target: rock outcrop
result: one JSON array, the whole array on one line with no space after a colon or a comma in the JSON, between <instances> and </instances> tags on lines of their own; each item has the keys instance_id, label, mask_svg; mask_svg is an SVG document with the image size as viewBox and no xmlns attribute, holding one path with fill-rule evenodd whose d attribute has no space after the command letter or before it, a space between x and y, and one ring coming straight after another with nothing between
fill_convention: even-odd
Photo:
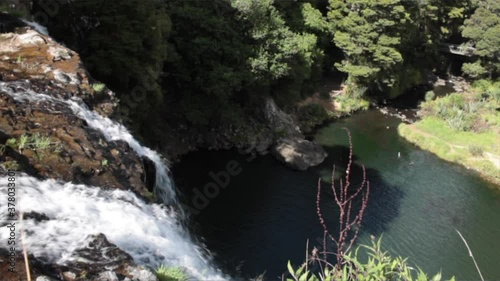
<instances>
[{"instance_id":1,"label":"rock outcrop","mask_svg":"<svg viewBox=\"0 0 500 281\"><path fill-rule=\"evenodd\" d=\"M311 141L306 140L300 129L295 123L292 117L281 110L280 110L272 99L268 99L266 102L265 111L265 116L272 129L275 133L276 137L271 149L275 158L292 168L299 170L305 170L312 166L315 166L323 162L327 155L324 149L319 145Z\"/></svg>"},{"instance_id":2,"label":"rock outcrop","mask_svg":"<svg viewBox=\"0 0 500 281\"><path fill-rule=\"evenodd\" d=\"M61 96L66 98L79 97L92 109L105 116L110 116L117 104L117 100L111 91L91 78L80 59L78 54L54 41L51 37L40 33L16 18L0 13L0 27L3 23L8 26L3 29L10 32L0 33L0 80L5 82L27 80L32 84L33 90L45 93L49 95ZM16 27L22 24L22 27Z\"/></svg>"},{"instance_id":3,"label":"rock outcrop","mask_svg":"<svg viewBox=\"0 0 500 281\"><path fill-rule=\"evenodd\" d=\"M67 99L74 97L80 98L92 109L106 116L112 113L116 103L113 93L106 88L98 89L91 84L92 79L83 66L77 54L54 41L48 36L39 33L28 26L16 27L22 24L3 13L1 17L7 24L6 30L17 27L13 32L0 34L0 143L2 147L0 158L4 164L21 168L32 175L44 178L56 178L66 181L111 188L130 189L142 195L148 194L147 186L152 187L151 183L145 184L143 180L146 174L144 162L123 142L106 142L102 134L90 128L65 105L39 100L32 102L15 101L8 93L25 93L42 94ZM36 149L28 143L46 140L46 147Z\"/></svg>"},{"instance_id":4,"label":"rock outcrop","mask_svg":"<svg viewBox=\"0 0 500 281\"><path fill-rule=\"evenodd\" d=\"M40 33L16 18L0 12L0 174L5 174L6 169L18 170L39 178L53 178L69 182L86 184L103 188L131 190L144 197L148 197L154 186L154 165L137 155L127 143L119 141L108 142L101 132L92 128L71 109L65 101L71 99L84 103L89 108L103 116L110 116L116 107L117 101L113 93L103 85L93 80L83 66L78 54L54 41L48 36ZM89 280L101 281L118 280L158 281L150 271L136 265L130 256L108 241L102 233L89 237L82 247L74 251L66 264L47 263L32 256L29 259L33 280L64 280L68 281ZM22 254L17 252L16 261L17 273L9 273L8 252L0 249L0 274L2 281L27 280ZM51 219L43 214L27 213L24 218L38 221ZM56 97L56 101L44 97ZM26 99L13 98L20 95Z\"/></svg>"},{"instance_id":5,"label":"rock outcrop","mask_svg":"<svg viewBox=\"0 0 500 281\"><path fill-rule=\"evenodd\" d=\"M313 142L299 138L280 138L272 148L272 153L278 160L295 169L301 170L305 170L312 166L316 166L323 162L327 155L327 154L321 146Z\"/></svg>"},{"instance_id":6,"label":"rock outcrop","mask_svg":"<svg viewBox=\"0 0 500 281\"><path fill-rule=\"evenodd\" d=\"M66 181L110 188L128 189L133 190L143 195L147 193L146 184L141 180L145 172L143 162L125 142L107 142L100 132L87 127L84 121L77 117L65 106L47 102L25 102L17 101L3 91L26 91L30 84L11 84L5 83L0 85L0 143L9 145L4 145L2 158L5 164L13 165L35 176L43 178L56 178ZM44 148L33 143L43 139L47 140L48 144ZM22 138L28 138L23 145Z\"/></svg>"},{"instance_id":7,"label":"rock outcrop","mask_svg":"<svg viewBox=\"0 0 500 281\"><path fill-rule=\"evenodd\" d=\"M54 281L58 280L71 281L158 281L158 278L149 270L135 264L132 257L107 240L104 234L97 234L88 236L81 248L76 249L71 255L69 261L62 265L50 264L38 259L31 255L28 258L32 280L43 281ZM25 263L21 254L17 254L16 265L17 273L9 272L8 253L0 248L0 276L2 276L2 281L10 281L27 280L26 272L24 271Z\"/></svg>"}]
</instances>

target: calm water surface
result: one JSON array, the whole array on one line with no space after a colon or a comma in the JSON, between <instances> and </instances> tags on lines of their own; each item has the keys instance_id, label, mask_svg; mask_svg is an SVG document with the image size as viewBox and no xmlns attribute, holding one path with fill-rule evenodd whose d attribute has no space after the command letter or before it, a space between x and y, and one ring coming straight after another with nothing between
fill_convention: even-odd
<instances>
[{"instance_id":1,"label":"calm water surface","mask_svg":"<svg viewBox=\"0 0 500 281\"><path fill-rule=\"evenodd\" d=\"M459 230L468 241L486 280L500 280L500 195L494 188L465 168L443 161L403 140L397 133L398 118L386 117L374 109L330 124L319 130L314 140L323 145L329 155L324 163L305 172L293 171L280 164L269 155L252 159L235 151L215 152L196 152L187 156L172 169L178 185L186 191L188 204L194 187L202 190L206 183L213 182L208 173L223 171L229 161L236 161L241 169L241 173L230 178L230 183L192 219L194 232L214 255L215 262L223 269L235 276L254 277L265 272L268 280L278 280L286 268L287 260L297 265L304 261L307 240L311 248L321 246L322 230L317 218L315 204L318 178L324 179L324 187L328 189L333 165L342 171L348 156L347 136L341 127L348 127L352 134L355 158L353 181L359 180L360 163L365 164L372 187L369 204L358 243L370 243L370 234L379 237L383 235L383 248L392 254L409 257L412 264L418 265L427 273L435 273L441 270L446 278L454 274L458 280L480 280L464 245L454 229ZM332 201L331 194L325 191L322 197L323 212L332 230L335 230L338 212Z\"/></svg>"}]
</instances>

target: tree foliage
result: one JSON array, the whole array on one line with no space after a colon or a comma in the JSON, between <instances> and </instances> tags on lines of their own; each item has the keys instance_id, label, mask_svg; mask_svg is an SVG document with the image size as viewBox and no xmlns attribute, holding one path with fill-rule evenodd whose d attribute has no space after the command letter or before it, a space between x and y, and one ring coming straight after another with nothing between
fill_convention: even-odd
<instances>
[{"instance_id":1,"label":"tree foliage","mask_svg":"<svg viewBox=\"0 0 500 281\"><path fill-rule=\"evenodd\" d=\"M472 63L464 64L463 71L473 77L479 77L486 73L491 76L500 74L500 2L496 0L479 0L478 7L470 18L465 20L462 35L469 40L467 44L476 48L474 54L478 56L478 60Z\"/></svg>"},{"instance_id":2,"label":"tree foliage","mask_svg":"<svg viewBox=\"0 0 500 281\"><path fill-rule=\"evenodd\" d=\"M234 127L259 118L264 98L271 95L281 107L295 112L298 101L314 93L314 87L326 74L346 75L349 90L366 89L362 95L370 94L380 98L393 97L416 85L423 83L428 72L444 68L446 54L440 52L440 43L463 44L465 37L476 50L477 59L464 63L463 70L472 77L493 76L498 75L500 37L498 0L425 0L413 1L391 0L225 0L203 1L130 0L113 1L81 0L59 1L59 12L50 17L47 25L52 36L79 52L91 74L117 92L124 113L130 116L136 127L148 131L161 121L177 126L181 124L213 129L221 126ZM32 0L33 12L41 12L55 0ZM348 95L342 104L356 103L349 107L356 108L357 101ZM459 32L465 18L465 26Z\"/></svg>"},{"instance_id":3,"label":"tree foliage","mask_svg":"<svg viewBox=\"0 0 500 281\"><path fill-rule=\"evenodd\" d=\"M339 70L348 74L352 81L356 83L362 83L379 82L390 86L394 81L391 76L396 65L402 63L403 58L398 49L401 42L401 26L405 24L408 19L408 15L399 0L386 0L382 1L368 0L361 1L349 0L345 1L337 0L330 0L330 10L328 15L334 30L334 42L345 53L345 60L335 65Z\"/></svg>"},{"instance_id":4,"label":"tree foliage","mask_svg":"<svg viewBox=\"0 0 500 281\"><path fill-rule=\"evenodd\" d=\"M41 0L32 2L34 13L47 11L47 7L57 7L57 13L53 14L47 24L50 30L51 35L67 44L71 48L78 50L88 70L98 79L105 82L108 86L120 94L119 97L128 114L138 123L143 123L153 111L148 109L154 108L159 111L163 95L159 81L164 62L167 57L167 40L171 27L170 19L164 2L155 0L145 1L140 0L102 1L63 1Z\"/></svg>"}]
</instances>

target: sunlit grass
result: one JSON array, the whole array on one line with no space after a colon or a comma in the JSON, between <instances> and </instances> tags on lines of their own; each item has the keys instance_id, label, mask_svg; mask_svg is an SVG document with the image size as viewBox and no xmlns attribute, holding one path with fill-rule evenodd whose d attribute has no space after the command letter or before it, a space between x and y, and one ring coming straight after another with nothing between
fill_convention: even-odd
<instances>
[{"instance_id":1,"label":"sunlit grass","mask_svg":"<svg viewBox=\"0 0 500 281\"><path fill-rule=\"evenodd\" d=\"M471 144L474 144L481 147L486 151L496 154L498 154L500 145L499 139L499 135L492 131L482 132L483 133L459 131L451 129L444 121L434 117L428 117L414 124L418 129L434 136L446 142L456 145L465 147Z\"/></svg>"},{"instance_id":2,"label":"sunlit grass","mask_svg":"<svg viewBox=\"0 0 500 281\"><path fill-rule=\"evenodd\" d=\"M478 172L486 178L496 183L500 183L500 170L495 166L491 160L494 156L499 157L498 150L500 145L498 136L491 132L484 133L462 132L455 131L446 126L445 122L434 118L426 118L412 125L401 124L398 129L400 135L418 146L435 154L439 157L445 160L463 165ZM477 149L481 148L483 152L490 152L490 157L484 154L480 155L477 153L471 153L471 144Z\"/></svg>"}]
</instances>

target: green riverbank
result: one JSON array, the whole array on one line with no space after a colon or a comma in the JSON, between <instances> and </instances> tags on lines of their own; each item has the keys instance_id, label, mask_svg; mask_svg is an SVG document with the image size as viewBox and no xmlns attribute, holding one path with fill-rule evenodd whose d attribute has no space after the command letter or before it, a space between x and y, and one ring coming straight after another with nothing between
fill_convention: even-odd
<instances>
[{"instance_id":1,"label":"green riverbank","mask_svg":"<svg viewBox=\"0 0 500 281\"><path fill-rule=\"evenodd\" d=\"M500 117L497 110L500 106L500 84L482 80L478 82L468 91L464 93L456 93L422 103L419 112L422 119L414 124L401 124L398 129L399 134L409 141L447 161L454 162L476 171L483 177L500 187Z\"/></svg>"}]
</instances>

